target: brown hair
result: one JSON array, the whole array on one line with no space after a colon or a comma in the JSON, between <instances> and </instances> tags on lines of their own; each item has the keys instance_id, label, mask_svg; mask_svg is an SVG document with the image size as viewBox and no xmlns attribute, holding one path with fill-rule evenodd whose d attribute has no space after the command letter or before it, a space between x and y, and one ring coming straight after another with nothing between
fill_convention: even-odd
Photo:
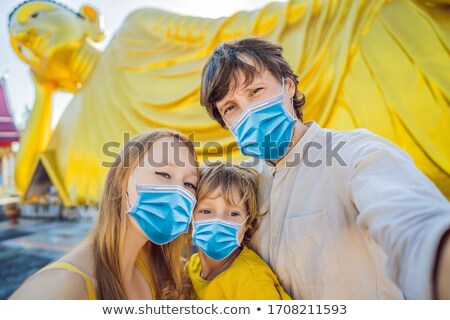
<instances>
[{"instance_id":1,"label":"brown hair","mask_svg":"<svg viewBox=\"0 0 450 320\"><path fill-rule=\"evenodd\" d=\"M210 117L217 121L223 128L227 128L216 105L217 101L222 100L230 91L235 89L237 85L237 76L238 72L242 72L245 80L244 85L248 86L261 71L267 70L281 82L283 78L289 78L293 80L295 84L295 93L293 97L293 106L298 119L303 120L303 107L306 101L305 95L302 93L298 98L298 77L293 71L288 62L282 56L282 47L278 45L261 38L246 38L222 43L216 47L203 68L201 85L200 102L206 109ZM247 59L250 59L255 65L249 64Z\"/></svg>"},{"instance_id":2,"label":"brown hair","mask_svg":"<svg viewBox=\"0 0 450 320\"><path fill-rule=\"evenodd\" d=\"M125 144L121 154L117 157L107 175L104 189L99 209L99 218L92 234L93 238L95 273L97 285L97 299L126 299L120 268L119 253L122 249L126 228L127 212L125 196L130 175L147 153L155 141L164 137L173 137L188 147L196 162L195 150L193 144L183 135L175 131L160 129L138 135ZM190 249L187 234L182 234L171 242L161 246L148 241L139 255L145 258L145 264L149 267L156 293L155 299L188 299L190 294L190 283L185 273L182 265L183 253Z\"/></svg>"},{"instance_id":3,"label":"brown hair","mask_svg":"<svg viewBox=\"0 0 450 320\"><path fill-rule=\"evenodd\" d=\"M237 206L242 203L246 209L249 217L246 223L248 227L242 243L246 246L259 226L259 221L260 215L258 209L258 187L260 178L258 172L254 169L222 162L216 162L200 169L200 178L197 189L197 198L199 202L208 195L219 188L221 196L229 204ZM232 197L233 191L237 191L241 198L241 203L234 203Z\"/></svg>"}]
</instances>

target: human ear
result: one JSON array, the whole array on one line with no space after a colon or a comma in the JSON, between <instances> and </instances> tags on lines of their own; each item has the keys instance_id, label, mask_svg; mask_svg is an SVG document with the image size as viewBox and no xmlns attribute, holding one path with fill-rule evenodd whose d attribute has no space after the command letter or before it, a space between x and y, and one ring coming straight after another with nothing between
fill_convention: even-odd
<instances>
[{"instance_id":1,"label":"human ear","mask_svg":"<svg viewBox=\"0 0 450 320\"><path fill-rule=\"evenodd\" d=\"M80 9L79 13L85 18L89 26L89 37L95 42L99 42L104 38L103 25L103 18L97 10L93 6L87 5L83 5Z\"/></svg>"},{"instance_id":2,"label":"human ear","mask_svg":"<svg viewBox=\"0 0 450 320\"><path fill-rule=\"evenodd\" d=\"M289 96L289 98L293 98L295 94L296 90L296 85L293 79L289 77L285 79L285 83Z\"/></svg>"}]
</instances>

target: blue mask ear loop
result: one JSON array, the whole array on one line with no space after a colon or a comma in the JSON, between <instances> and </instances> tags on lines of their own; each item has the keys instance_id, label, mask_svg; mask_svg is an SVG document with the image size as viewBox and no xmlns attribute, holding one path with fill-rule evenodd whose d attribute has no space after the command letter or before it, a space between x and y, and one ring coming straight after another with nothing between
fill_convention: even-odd
<instances>
[{"instance_id":1,"label":"blue mask ear loop","mask_svg":"<svg viewBox=\"0 0 450 320\"><path fill-rule=\"evenodd\" d=\"M134 170L132 173L132 177L135 183L136 187L136 189L138 184L136 178L135 177Z\"/></svg>"},{"instance_id":2,"label":"blue mask ear loop","mask_svg":"<svg viewBox=\"0 0 450 320\"><path fill-rule=\"evenodd\" d=\"M127 205L129 206L129 210L133 209L132 208L131 204L130 203L128 191L126 191L126 197ZM131 177L132 175L133 180L135 184L136 192L138 191L137 186L138 184L134 174L134 172L133 170ZM127 212L129 212L128 210Z\"/></svg>"},{"instance_id":3,"label":"blue mask ear loop","mask_svg":"<svg viewBox=\"0 0 450 320\"><path fill-rule=\"evenodd\" d=\"M243 237L242 241L241 241L240 242L238 237L237 240L239 244L240 248L242 246L242 242L243 241L245 236L245 232L244 231ZM241 223L241 227L245 224L249 217L249 215L247 215L246 219ZM241 228L239 228L238 233L240 229Z\"/></svg>"},{"instance_id":4,"label":"blue mask ear loop","mask_svg":"<svg viewBox=\"0 0 450 320\"><path fill-rule=\"evenodd\" d=\"M298 120L297 116L296 116L293 104L293 98L294 97L290 98L292 113L292 115L289 111L288 113L291 117L292 119L297 120ZM284 94L284 84L285 86L284 76L282 79L282 85L283 87L281 95L283 96ZM284 108L284 105L283 106Z\"/></svg>"}]
</instances>

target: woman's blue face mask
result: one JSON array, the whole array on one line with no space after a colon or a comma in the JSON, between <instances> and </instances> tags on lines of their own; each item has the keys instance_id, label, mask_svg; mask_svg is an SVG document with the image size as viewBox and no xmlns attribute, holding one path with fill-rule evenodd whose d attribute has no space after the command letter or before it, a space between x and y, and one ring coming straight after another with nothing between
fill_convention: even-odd
<instances>
[{"instance_id":1,"label":"woman's blue face mask","mask_svg":"<svg viewBox=\"0 0 450 320\"><path fill-rule=\"evenodd\" d=\"M230 128L243 155L250 156L266 160L276 160L281 158L286 155L290 145L296 120L285 108L283 104L284 88L284 78L283 81L281 94L249 107L243 112Z\"/></svg>"},{"instance_id":2,"label":"woman's blue face mask","mask_svg":"<svg viewBox=\"0 0 450 320\"><path fill-rule=\"evenodd\" d=\"M162 245L170 242L183 233L187 234L196 202L196 198L188 191L182 187L175 185L146 185L137 183L133 172L133 176L136 186L138 197L135 204L128 213L134 219L150 241L158 245Z\"/></svg>"}]
</instances>

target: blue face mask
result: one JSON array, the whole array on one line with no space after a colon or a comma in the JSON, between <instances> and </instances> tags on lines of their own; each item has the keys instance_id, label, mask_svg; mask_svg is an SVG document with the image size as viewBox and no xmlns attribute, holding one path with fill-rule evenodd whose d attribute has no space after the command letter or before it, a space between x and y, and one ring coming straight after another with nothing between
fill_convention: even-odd
<instances>
[{"instance_id":1,"label":"blue face mask","mask_svg":"<svg viewBox=\"0 0 450 320\"><path fill-rule=\"evenodd\" d=\"M241 224L235 223L220 219L209 219L207 220L194 221L193 226L193 243L209 257L214 260L222 260L229 256L234 250L240 246L240 243L238 237L238 231L247 219Z\"/></svg>"},{"instance_id":2,"label":"blue face mask","mask_svg":"<svg viewBox=\"0 0 450 320\"><path fill-rule=\"evenodd\" d=\"M173 240L181 234L188 231L196 201L196 199L192 194L182 187L173 185L142 185L136 183L136 188L138 195L136 202L128 213L132 216L150 241L158 245L162 245L168 243Z\"/></svg>"},{"instance_id":3,"label":"blue face mask","mask_svg":"<svg viewBox=\"0 0 450 320\"><path fill-rule=\"evenodd\" d=\"M283 78L282 92L278 95L248 108L242 114L230 128L243 155L250 156L266 160L276 160L282 157L287 153L291 140L296 120L283 106L284 79Z\"/></svg>"}]
</instances>

